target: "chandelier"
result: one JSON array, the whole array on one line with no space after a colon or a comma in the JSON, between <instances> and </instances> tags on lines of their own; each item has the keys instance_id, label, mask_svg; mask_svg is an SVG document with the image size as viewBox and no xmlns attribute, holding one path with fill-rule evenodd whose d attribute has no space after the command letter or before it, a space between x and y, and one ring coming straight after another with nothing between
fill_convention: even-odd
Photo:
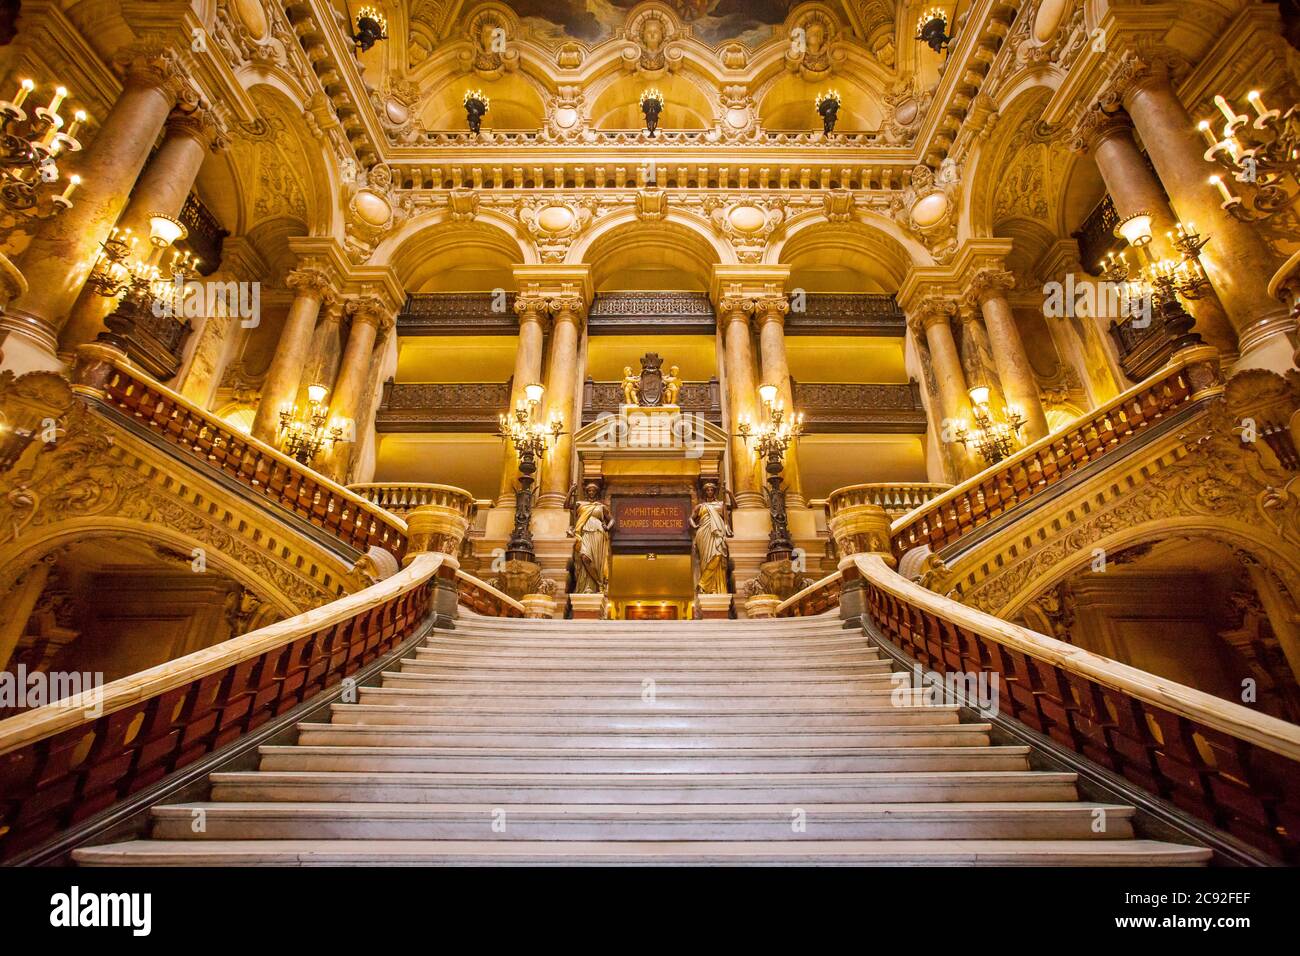
<instances>
[{"instance_id":1,"label":"chandelier","mask_svg":"<svg viewBox=\"0 0 1300 956\"><path fill-rule=\"evenodd\" d=\"M1219 191L1222 208L1242 222L1256 222L1273 218L1293 205L1297 195L1289 191L1288 186L1300 186L1300 104L1293 105L1284 113L1266 107L1258 90L1247 93L1247 100L1256 115L1254 121L1247 115L1238 113L1221 94L1213 99L1225 119L1221 137L1217 139L1209 121L1203 120L1197 125L1209 145L1203 157L1231 175L1233 180L1250 188L1251 201L1249 210L1241 197L1234 194L1222 175L1212 175L1208 182Z\"/></svg>"},{"instance_id":2,"label":"chandelier","mask_svg":"<svg viewBox=\"0 0 1300 956\"><path fill-rule=\"evenodd\" d=\"M651 137L655 136L659 119L664 103L663 95L655 88L649 88L640 95L639 104L645 120L647 129Z\"/></svg>"},{"instance_id":3,"label":"chandelier","mask_svg":"<svg viewBox=\"0 0 1300 956\"><path fill-rule=\"evenodd\" d=\"M1009 406L1005 407L1002 421L993 418L989 405L990 388L981 385L970 388L969 392L975 429L973 434L963 425L957 430L957 441L968 448L973 444L976 450L988 465L994 465L1008 457L1013 453L1018 443L1018 434L1025 421L1020 413Z\"/></svg>"},{"instance_id":4,"label":"chandelier","mask_svg":"<svg viewBox=\"0 0 1300 956\"><path fill-rule=\"evenodd\" d=\"M387 25L386 19L378 9L372 6L363 6L356 17L356 31L352 38L357 44L362 52L366 52L373 47L376 42L387 39L386 29Z\"/></svg>"},{"instance_id":5,"label":"chandelier","mask_svg":"<svg viewBox=\"0 0 1300 956\"><path fill-rule=\"evenodd\" d=\"M281 444L287 455L308 466L317 455L343 439L343 427L329 424L329 406L324 402L329 389L319 384L308 385L308 405L301 411L297 404L281 409L279 431Z\"/></svg>"},{"instance_id":6,"label":"chandelier","mask_svg":"<svg viewBox=\"0 0 1300 956\"><path fill-rule=\"evenodd\" d=\"M57 185L60 176L57 159L61 153L78 151L82 148L75 135L86 120L86 112L77 109L65 133L59 109L69 93L65 86L57 86L47 106L34 108L29 115L22 107L36 86L31 79L23 79L13 100L0 101L0 203L8 213L38 222L54 218L72 206L71 197L82 180L77 174L69 176L65 187L59 193Z\"/></svg>"},{"instance_id":7,"label":"chandelier","mask_svg":"<svg viewBox=\"0 0 1300 956\"><path fill-rule=\"evenodd\" d=\"M819 93L815 99L814 104L817 111L821 116L823 121L823 132L828 135L834 131L841 103L840 93L833 89Z\"/></svg>"},{"instance_id":8,"label":"chandelier","mask_svg":"<svg viewBox=\"0 0 1300 956\"><path fill-rule=\"evenodd\" d=\"M947 22L947 15L941 8L933 7L920 14L917 24L918 35L914 38L925 42L935 53L940 53L945 50L953 38L946 34Z\"/></svg>"},{"instance_id":9,"label":"chandelier","mask_svg":"<svg viewBox=\"0 0 1300 956\"><path fill-rule=\"evenodd\" d=\"M159 263L165 251L188 236L186 227L177 219L157 212L150 217L149 254L143 258L136 254L139 238L129 229L114 228L103 243L86 283L93 293L105 298L123 297L122 307L150 309L158 314L180 314L186 281L197 272L201 262L189 252L175 251L163 270Z\"/></svg>"},{"instance_id":10,"label":"chandelier","mask_svg":"<svg viewBox=\"0 0 1300 956\"><path fill-rule=\"evenodd\" d=\"M1209 242L1209 237L1202 237L1191 224L1176 223L1175 229L1165 233L1170 245L1181 258L1157 259L1151 250L1152 234L1150 213L1140 212L1117 223L1114 233L1138 251L1140 261L1135 265L1129 263L1125 252L1110 253L1101 264L1103 278L1109 281L1127 284L1133 295L1150 294L1158 300L1172 296L1195 300L1203 298L1213 290L1200 260L1201 249Z\"/></svg>"},{"instance_id":11,"label":"chandelier","mask_svg":"<svg viewBox=\"0 0 1300 956\"><path fill-rule=\"evenodd\" d=\"M525 385L525 397L518 401L512 415L502 414L499 418L498 432L503 439L512 443L519 461L519 485L516 491L516 504L512 532L506 548L506 555L508 560L532 560L534 553L531 525L534 482L539 460L543 458L548 448L563 432L563 419L554 411L547 423L534 420L535 413L541 402L544 387L539 384Z\"/></svg>"},{"instance_id":12,"label":"chandelier","mask_svg":"<svg viewBox=\"0 0 1300 956\"><path fill-rule=\"evenodd\" d=\"M480 90L475 89L466 92L463 99L463 103L466 110L467 122L471 131L477 134L481 129L482 120L489 108L489 98Z\"/></svg>"},{"instance_id":13,"label":"chandelier","mask_svg":"<svg viewBox=\"0 0 1300 956\"><path fill-rule=\"evenodd\" d=\"M758 389L764 412L764 420L755 426L746 416L742 416L737 426L737 432L748 448L751 437L755 440L755 454L765 465L767 486L766 495L771 523L767 560L787 559L793 551L793 542L789 531L784 490L782 486L782 473L787 453L803 432L803 413L794 413L788 422L785 417L784 402L778 398L778 387L773 384L765 384Z\"/></svg>"}]
</instances>

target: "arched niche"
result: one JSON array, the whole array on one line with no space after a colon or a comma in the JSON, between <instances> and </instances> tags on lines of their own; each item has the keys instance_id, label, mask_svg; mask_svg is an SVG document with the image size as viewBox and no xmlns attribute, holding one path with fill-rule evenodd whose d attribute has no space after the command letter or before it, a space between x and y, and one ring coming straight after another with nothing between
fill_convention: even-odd
<instances>
[{"instance_id":1,"label":"arched niche","mask_svg":"<svg viewBox=\"0 0 1300 956\"><path fill-rule=\"evenodd\" d=\"M702 130L714 126L714 109L703 89L685 75L676 74L649 81L633 76L620 77L604 88L596 97L590 108L591 127L602 130L639 130L645 128L645 119L640 106L640 96L648 89L655 88L663 95L664 105L658 121L658 128L668 130Z\"/></svg>"},{"instance_id":2,"label":"arched niche","mask_svg":"<svg viewBox=\"0 0 1300 956\"><path fill-rule=\"evenodd\" d=\"M522 74L512 73L487 82L471 74L448 81L424 104L420 111L421 120L425 128L436 131L457 131L468 129L464 103L465 93L470 90L481 90L489 99L489 110L483 121L483 127L498 130L538 130L544 125L545 107L539 90Z\"/></svg>"},{"instance_id":3,"label":"arched niche","mask_svg":"<svg viewBox=\"0 0 1300 956\"><path fill-rule=\"evenodd\" d=\"M782 245L778 263L791 266L790 287L812 292L843 293L891 293L897 291L913 262L906 249L891 236L864 223L836 223L814 222L795 233Z\"/></svg>"},{"instance_id":4,"label":"arched niche","mask_svg":"<svg viewBox=\"0 0 1300 956\"><path fill-rule=\"evenodd\" d=\"M822 126L822 119L815 106L816 97L821 93L833 89L841 95L841 106L838 114L837 131L867 131L879 129L883 122L883 113L878 99L869 91L843 76L809 83L796 73L786 73L768 88L759 105L760 125L767 130L819 130Z\"/></svg>"},{"instance_id":5,"label":"arched niche","mask_svg":"<svg viewBox=\"0 0 1300 956\"><path fill-rule=\"evenodd\" d=\"M632 219L611 226L597 234L584 251L581 261L591 265L595 291L665 290L702 292L708 289L713 267L721 261L717 251L710 240L702 231L683 222L671 221L648 222Z\"/></svg>"},{"instance_id":6,"label":"arched niche","mask_svg":"<svg viewBox=\"0 0 1300 956\"><path fill-rule=\"evenodd\" d=\"M474 222L443 221L426 224L404 238L388 259L404 288L411 292L470 292L514 288L513 268L524 261L518 240L503 229L480 219Z\"/></svg>"}]
</instances>

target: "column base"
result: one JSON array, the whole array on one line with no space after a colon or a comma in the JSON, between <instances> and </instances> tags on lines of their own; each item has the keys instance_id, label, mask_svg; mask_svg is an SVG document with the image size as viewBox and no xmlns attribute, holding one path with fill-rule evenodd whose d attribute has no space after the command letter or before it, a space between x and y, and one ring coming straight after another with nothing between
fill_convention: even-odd
<instances>
[{"instance_id":1,"label":"column base","mask_svg":"<svg viewBox=\"0 0 1300 956\"><path fill-rule=\"evenodd\" d=\"M553 619L556 615L559 603L553 598L544 594L527 594L520 600L525 609L525 617L531 619Z\"/></svg>"},{"instance_id":2,"label":"column base","mask_svg":"<svg viewBox=\"0 0 1300 956\"><path fill-rule=\"evenodd\" d=\"M607 617L608 603L604 594L585 594L573 593L568 596L573 619L582 620L602 620Z\"/></svg>"},{"instance_id":3,"label":"column base","mask_svg":"<svg viewBox=\"0 0 1300 956\"><path fill-rule=\"evenodd\" d=\"M774 618L781 600L777 595L769 594L760 594L747 599L744 604L745 613L748 618L757 619L769 619Z\"/></svg>"},{"instance_id":4,"label":"column base","mask_svg":"<svg viewBox=\"0 0 1300 956\"><path fill-rule=\"evenodd\" d=\"M10 311L0 316L0 369L11 370L17 375L33 371L51 371L61 373L66 371L67 365L58 357L58 339L54 327L44 320L18 311Z\"/></svg>"},{"instance_id":5,"label":"column base","mask_svg":"<svg viewBox=\"0 0 1300 956\"><path fill-rule=\"evenodd\" d=\"M1284 306L1239 333L1239 356L1233 366L1233 372L1254 368L1267 369L1284 375L1292 366L1292 360L1295 344L1291 342L1290 335L1294 330L1296 322Z\"/></svg>"},{"instance_id":6,"label":"column base","mask_svg":"<svg viewBox=\"0 0 1300 956\"><path fill-rule=\"evenodd\" d=\"M701 620L723 620L730 619L733 600L732 594L706 594L700 593L696 598Z\"/></svg>"}]
</instances>

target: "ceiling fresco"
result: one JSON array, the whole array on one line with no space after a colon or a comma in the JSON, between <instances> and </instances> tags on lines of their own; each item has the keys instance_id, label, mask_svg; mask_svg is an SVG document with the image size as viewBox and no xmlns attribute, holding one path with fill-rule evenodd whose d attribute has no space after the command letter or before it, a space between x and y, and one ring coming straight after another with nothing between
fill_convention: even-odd
<instances>
[{"instance_id":1,"label":"ceiling fresco","mask_svg":"<svg viewBox=\"0 0 1300 956\"><path fill-rule=\"evenodd\" d=\"M774 26L782 23L797 0L667 0L667 4L689 26L696 37L712 46L736 40L753 47L771 38ZM624 28L628 12L641 0L508 0L508 4L537 36L558 41L571 38L592 45L612 37Z\"/></svg>"}]
</instances>

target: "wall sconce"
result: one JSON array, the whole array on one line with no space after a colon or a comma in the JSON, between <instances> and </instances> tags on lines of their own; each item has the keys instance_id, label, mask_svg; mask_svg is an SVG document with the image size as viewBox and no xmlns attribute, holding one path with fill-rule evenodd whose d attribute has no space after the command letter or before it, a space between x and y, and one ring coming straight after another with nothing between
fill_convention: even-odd
<instances>
[{"instance_id":1,"label":"wall sconce","mask_svg":"<svg viewBox=\"0 0 1300 956\"><path fill-rule=\"evenodd\" d=\"M815 108L822 118L823 122L823 131L827 136L834 131L842 99L836 90L829 90L818 94L815 100Z\"/></svg>"},{"instance_id":2,"label":"wall sconce","mask_svg":"<svg viewBox=\"0 0 1300 956\"><path fill-rule=\"evenodd\" d=\"M479 89L467 91L464 96L463 103L466 110L467 122L471 131L476 134L480 132L482 121L490 105L488 97Z\"/></svg>"},{"instance_id":3,"label":"wall sconce","mask_svg":"<svg viewBox=\"0 0 1300 956\"><path fill-rule=\"evenodd\" d=\"M919 17L917 27L918 33L915 38L924 42L936 53L944 52L953 38L946 34L947 20L947 15L942 9L935 7L927 10Z\"/></svg>"},{"instance_id":4,"label":"wall sconce","mask_svg":"<svg viewBox=\"0 0 1300 956\"><path fill-rule=\"evenodd\" d=\"M372 6L363 6L356 17L356 31L352 38L357 44L362 52L366 52L373 47L376 42L387 39L386 28L386 19L378 9Z\"/></svg>"},{"instance_id":5,"label":"wall sconce","mask_svg":"<svg viewBox=\"0 0 1300 956\"><path fill-rule=\"evenodd\" d=\"M1252 122L1248 115L1238 113L1221 94L1213 99L1226 121L1220 138L1216 138L1207 120L1197 124L1208 145L1204 158L1231 174L1235 181L1252 187L1251 209L1247 209L1242 199L1235 195L1219 174L1209 177L1208 182L1220 192L1222 208L1241 221L1252 222L1270 219L1292 206L1297 198L1284 185L1289 178L1292 185L1300 185L1300 104L1293 105L1285 112L1267 108L1258 90L1247 93L1247 100L1257 116Z\"/></svg>"},{"instance_id":6,"label":"wall sconce","mask_svg":"<svg viewBox=\"0 0 1300 956\"><path fill-rule=\"evenodd\" d=\"M655 136L659 119L664 103L664 99L661 93L655 88L651 88L644 91L640 97L639 103L645 119L647 129L651 137Z\"/></svg>"},{"instance_id":7,"label":"wall sconce","mask_svg":"<svg viewBox=\"0 0 1300 956\"><path fill-rule=\"evenodd\" d=\"M563 433L563 421L558 413L553 413L547 424L534 420L535 412L540 406L544 390L541 384L527 384L524 388L525 397L517 403L512 415L502 414L499 418L499 436L512 443L518 457L520 475L516 495L514 522L506 550L506 559L533 561L535 553L531 531L531 514L533 502L533 486L538 465L551 444Z\"/></svg>"},{"instance_id":8,"label":"wall sconce","mask_svg":"<svg viewBox=\"0 0 1300 956\"><path fill-rule=\"evenodd\" d=\"M1016 446L1018 433L1024 424L1024 418L1019 412L1009 406L1004 409L1004 421L995 421L989 408L990 390L988 386L977 385L970 388L968 392L975 422L975 431L973 435L963 426L958 429L957 440L966 448L973 443L978 452L988 465L994 465L1011 455Z\"/></svg>"},{"instance_id":9,"label":"wall sconce","mask_svg":"<svg viewBox=\"0 0 1300 956\"><path fill-rule=\"evenodd\" d=\"M308 406L301 411L296 404L280 410L280 432L282 445L287 455L307 466L322 451L343 439L343 428L329 425L329 408L325 401L329 389L319 384L308 385Z\"/></svg>"}]
</instances>

